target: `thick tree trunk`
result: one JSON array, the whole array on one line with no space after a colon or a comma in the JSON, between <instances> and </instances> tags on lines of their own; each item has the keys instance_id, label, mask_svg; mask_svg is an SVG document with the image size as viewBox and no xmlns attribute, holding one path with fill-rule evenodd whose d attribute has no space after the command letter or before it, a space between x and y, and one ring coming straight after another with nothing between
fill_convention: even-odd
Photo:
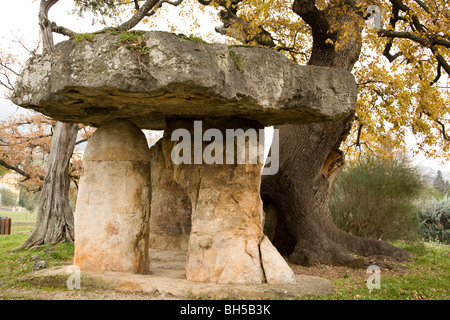
<instances>
[{"instance_id":1,"label":"thick tree trunk","mask_svg":"<svg viewBox=\"0 0 450 320\"><path fill-rule=\"evenodd\" d=\"M351 126L352 119L348 119L332 123L300 126L294 125L287 125L278 127L280 136L280 169L276 176L264 176L262 182L261 193L265 209L271 204L278 210L271 210L271 214L276 214L276 225L272 226L272 230L264 230L269 234L273 234L272 239L275 246L284 254L289 254L289 259L292 263L310 266L318 264L341 265L360 267L382 256L383 260L388 256L398 260L406 259L408 255L404 250L395 247L385 242L353 236L337 228L331 218L328 206L331 189L334 182L341 170L344 162L343 156L339 149L340 144ZM371 258L372 259L356 258L354 254Z\"/></svg>"},{"instance_id":2,"label":"thick tree trunk","mask_svg":"<svg viewBox=\"0 0 450 320\"><path fill-rule=\"evenodd\" d=\"M40 199L36 224L30 236L21 247L31 247L48 243L53 244L64 241L74 242L74 222L73 213L70 207L68 194L70 185L69 174L70 159L73 153L79 128L77 124L73 124L57 122L54 131L48 165L48 169L41 194Z\"/></svg>"},{"instance_id":3,"label":"thick tree trunk","mask_svg":"<svg viewBox=\"0 0 450 320\"><path fill-rule=\"evenodd\" d=\"M385 242L353 236L337 228L330 217L329 200L333 184L344 166L344 157L339 148L351 128L353 117L344 120L332 123L308 125L289 125L279 126L280 152L279 172L273 176L264 176L262 180L261 193L265 208L272 208L265 213L275 213L276 218L269 219L277 224L265 233L273 235L272 239L275 246L284 254L289 254L289 259L293 263L309 266L317 264L342 265L357 267L376 260L381 267L383 259L390 257L401 261L408 257L408 252ZM350 71L359 57L361 46L361 21L359 16L351 13L353 9L349 6L344 14L344 2L329 6L324 10L316 9L314 0L295 0L293 10L312 28L313 44L309 65L342 68ZM334 45L340 41L339 49ZM372 258L367 259L361 256Z\"/></svg>"},{"instance_id":4,"label":"thick tree trunk","mask_svg":"<svg viewBox=\"0 0 450 320\"><path fill-rule=\"evenodd\" d=\"M74 242L74 218L69 202L69 191L70 185L69 172L70 162L74 149L79 128L78 124L73 124L57 122L54 131L48 163L48 168L40 198L36 224L30 236L19 248L30 247L49 243L54 244L64 241ZM57 0L41 0L39 15L39 20L40 32L43 45L43 50L50 52L54 47L53 36L50 23L48 19L48 13L51 7L59 1Z\"/></svg>"}]
</instances>

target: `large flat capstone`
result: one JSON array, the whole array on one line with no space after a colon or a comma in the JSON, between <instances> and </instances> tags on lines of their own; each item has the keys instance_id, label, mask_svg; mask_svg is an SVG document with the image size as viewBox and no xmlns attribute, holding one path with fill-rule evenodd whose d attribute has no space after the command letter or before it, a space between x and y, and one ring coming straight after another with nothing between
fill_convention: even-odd
<instances>
[{"instance_id":1,"label":"large flat capstone","mask_svg":"<svg viewBox=\"0 0 450 320\"><path fill-rule=\"evenodd\" d=\"M143 129L165 129L166 119L175 118L235 117L256 120L265 125L334 121L347 116L354 110L357 92L353 75L346 71L337 69L298 65L280 53L266 48L199 43L174 34L163 32L147 32L140 35L138 43L122 43L119 35L107 33L95 35L92 41L84 40L78 43L70 40L59 43L51 54L36 56L29 60L17 82L13 101L23 107L33 109L60 121L81 123L99 127L103 122L119 119L127 119Z\"/></svg>"}]
</instances>

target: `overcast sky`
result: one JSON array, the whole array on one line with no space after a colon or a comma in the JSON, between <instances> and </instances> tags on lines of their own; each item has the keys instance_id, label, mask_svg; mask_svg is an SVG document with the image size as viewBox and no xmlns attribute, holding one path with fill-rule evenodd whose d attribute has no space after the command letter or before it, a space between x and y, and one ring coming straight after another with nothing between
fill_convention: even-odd
<instances>
[{"instance_id":1,"label":"overcast sky","mask_svg":"<svg viewBox=\"0 0 450 320\"><path fill-rule=\"evenodd\" d=\"M12 52L16 53L21 52L20 58L25 61L27 59L25 52L18 43L11 41L13 39L21 38L27 46L32 47L39 38L38 18L39 4L40 1L24 0L11 0L7 1L3 0L0 15L0 46L3 51ZM83 33L93 31L100 29L98 25L92 26L92 17L80 18L75 14L70 13L74 6L72 0L60 0L50 11L49 16L50 20L54 21L59 25L63 25L74 31ZM24 112L24 109L16 106L8 100L4 98L5 92L0 90L0 119L6 119L7 117L16 113ZM419 156L414 159L414 165L419 165L428 166L445 171L450 171L449 165L443 166L435 160L427 159L423 156ZM217 21L206 20L200 21L202 30L212 30ZM167 31L168 29L167 23L162 21L158 23L157 29ZM169 9L176 18L178 24L178 8L173 8L169 6ZM187 25L182 25L179 32L190 34ZM59 35L55 35L55 43L68 39Z\"/></svg>"},{"instance_id":2,"label":"overcast sky","mask_svg":"<svg viewBox=\"0 0 450 320\"><path fill-rule=\"evenodd\" d=\"M28 47L31 48L36 44L39 38L38 15L40 1L24 0L13 0L9 1L2 1L2 5L0 13L0 46L3 52L13 52L19 55L19 60L26 60L28 55L19 43L12 41L19 39ZM73 0L63 0L53 7L50 13L51 18L59 23L63 23L74 31L91 30L95 28L91 25L90 20L86 19L82 20L75 15L70 15L69 10L73 4ZM5 119L9 116L21 112L25 112L25 110L12 104L9 100L5 99L6 92L0 89L0 119ZM65 39L63 36L55 35L55 43Z\"/></svg>"}]
</instances>

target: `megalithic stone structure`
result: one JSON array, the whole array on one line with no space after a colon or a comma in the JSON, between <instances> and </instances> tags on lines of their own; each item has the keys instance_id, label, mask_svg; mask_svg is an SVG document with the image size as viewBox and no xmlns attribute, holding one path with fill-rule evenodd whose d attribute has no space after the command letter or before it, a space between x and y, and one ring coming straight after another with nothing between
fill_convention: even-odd
<instances>
[{"instance_id":1,"label":"megalithic stone structure","mask_svg":"<svg viewBox=\"0 0 450 320\"><path fill-rule=\"evenodd\" d=\"M301 124L340 120L354 113L357 91L353 75L343 70L298 65L276 51L264 48L218 44L195 43L183 36L162 32L147 32L141 34L141 40L133 45L121 43L118 35L107 33L94 35L93 40L76 43L70 40L57 44L53 52L30 59L17 82L13 100L16 104L39 111L59 121L82 123L99 128L88 143L76 212L75 263L82 268L145 273L148 268L148 209L150 205L149 164L150 154L138 129L166 130L160 147L173 174L173 179L189 198L192 208L191 225L186 272L187 280L197 282L242 283L293 283L295 279L287 264L263 233L262 204L259 195L261 162L211 164L174 162L170 154L176 145L171 136L178 128L194 135L194 120L203 123L202 133L211 128L225 136L227 129L257 129L278 124ZM185 155L194 159L208 147L202 142L199 147L187 150ZM160 208L156 221L161 221L164 209ZM248 151L251 145L247 142L241 151ZM127 158L125 150L133 150ZM117 150L115 157L109 150Z\"/></svg>"},{"instance_id":2,"label":"megalithic stone structure","mask_svg":"<svg viewBox=\"0 0 450 320\"><path fill-rule=\"evenodd\" d=\"M191 228L191 204L190 200L182 188L174 181L173 170L170 157L166 159L162 149L162 138L150 149L151 157L151 182L152 188L151 211L150 222L149 247L156 250L187 250Z\"/></svg>"},{"instance_id":3,"label":"megalithic stone structure","mask_svg":"<svg viewBox=\"0 0 450 320\"><path fill-rule=\"evenodd\" d=\"M113 120L102 125L91 137L84 153L83 164L83 174L81 178L77 199L75 219L75 248L74 263L82 269L139 273L149 272L148 242L151 195L150 168L150 154L145 136L141 130L129 121L123 120Z\"/></svg>"}]
</instances>

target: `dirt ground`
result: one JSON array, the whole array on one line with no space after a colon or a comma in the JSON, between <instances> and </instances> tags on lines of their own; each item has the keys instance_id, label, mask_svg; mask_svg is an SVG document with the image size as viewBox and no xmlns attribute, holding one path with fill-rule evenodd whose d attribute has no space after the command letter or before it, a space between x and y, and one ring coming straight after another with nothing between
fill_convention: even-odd
<instances>
[{"instance_id":1,"label":"dirt ground","mask_svg":"<svg viewBox=\"0 0 450 320\"><path fill-rule=\"evenodd\" d=\"M129 274L113 272L104 272L82 271L80 279L80 289L68 290L67 281L71 275L75 274L73 268L68 270L68 266L58 267L36 271L26 279L31 285L27 287L0 288L0 292L3 299L11 299L78 300L156 300L189 299L297 299L307 295L330 295L334 290L331 278L345 274L356 277L367 278L366 270L355 270L350 268L328 267L324 266L311 268L290 265L296 275L297 285L275 285L209 284L186 282L184 274L184 268L186 257L185 252L177 251L152 251L151 274L143 275Z\"/></svg>"},{"instance_id":2,"label":"dirt ground","mask_svg":"<svg viewBox=\"0 0 450 320\"><path fill-rule=\"evenodd\" d=\"M0 295L3 299L26 300L34 299L53 300L158 300L191 299L297 299L309 295L328 295L334 292L332 279L349 277L364 281L368 276L365 269L355 269L347 267L324 266L306 267L289 264L296 276L297 285L269 285L215 284L193 283L185 280L184 270L186 258L186 252L180 251L153 251L151 253L151 273L144 275L108 272L81 271L79 281L80 289L68 290L67 283L70 276L75 275L76 270L68 266L55 267L34 272L24 280L31 285L27 287L2 288L0 284ZM408 270L382 270L385 276L406 275Z\"/></svg>"}]
</instances>

